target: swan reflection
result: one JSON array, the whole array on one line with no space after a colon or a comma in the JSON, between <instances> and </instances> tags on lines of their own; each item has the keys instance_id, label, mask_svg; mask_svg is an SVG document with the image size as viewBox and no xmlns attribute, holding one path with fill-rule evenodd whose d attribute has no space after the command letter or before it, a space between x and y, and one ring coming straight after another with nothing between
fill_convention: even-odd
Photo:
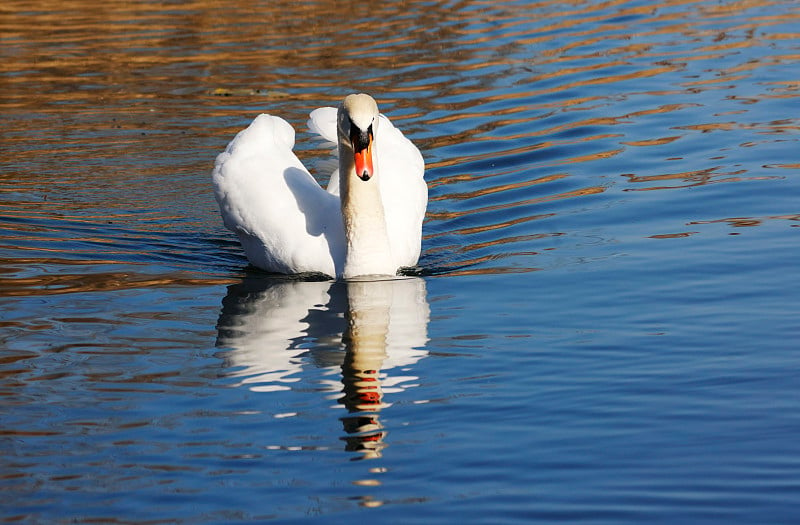
<instances>
[{"instance_id":1,"label":"swan reflection","mask_svg":"<svg viewBox=\"0 0 800 525\"><path fill-rule=\"evenodd\" d=\"M226 363L239 384L257 392L270 392L291 389L293 384L302 381L303 369L310 366L341 371L341 380L325 385L321 390L342 393L338 401L349 413L342 418L346 451L359 451L364 458L378 457L384 446L385 431L379 419L380 411L388 406L383 394L407 388L416 377L402 375L402 370L426 356L427 328L429 313L424 280L415 277L380 280L360 280L344 282L317 282L271 279L253 275L229 287L218 323L218 346L231 349L223 353Z\"/></svg>"}]
</instances>

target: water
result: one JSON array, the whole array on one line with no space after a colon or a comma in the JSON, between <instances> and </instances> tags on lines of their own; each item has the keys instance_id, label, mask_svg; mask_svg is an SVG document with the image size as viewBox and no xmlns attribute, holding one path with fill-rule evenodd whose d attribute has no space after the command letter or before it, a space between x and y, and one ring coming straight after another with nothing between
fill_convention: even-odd
<instances>
[{"instance_id":1,"label":"water","mask_svg":"<svg viewBox=\"0 0 800 525\"><path fill-rule=\"evenodd\" d=\"M11 0L0 7L0 177L0 483L3 523L212 523L370 520L397 523L794 523L800 509L800 392L798 234L800 108L798 8L793 2L353 3L104 3L77 1L38 4ZM388 282L307 282L269 277L249 269L236 240L221 224L208 180L214 157L258 112L278 113L297 127L300 157L310 160L321 153L303 129L307 112L356 90L369 91L426 156L430 197L419 276Z\"/></svg>"}]
</instances>

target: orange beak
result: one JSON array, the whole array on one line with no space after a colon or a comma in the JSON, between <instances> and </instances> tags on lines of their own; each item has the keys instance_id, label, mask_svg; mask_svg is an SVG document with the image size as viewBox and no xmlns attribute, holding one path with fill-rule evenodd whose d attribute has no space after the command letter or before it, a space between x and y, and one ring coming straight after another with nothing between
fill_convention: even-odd
<instances>
[{"instance_id":1,"label":"orange beak","mask_svg":"<svg viewBox=\"0 0 800 525\"><path fill-rule=\"evenodd\" d=\"M373 158L371 149L374 138L371 124L366 131L362 131L352 124L351 129L351 141L353 146L355 169L357 176L364 181L368 181L373 176L374 172Z\"/></svg>"},{"instance_id":2,"label":"orange beak","mask_svg":"<svg viewBox=\"0 0 800 525\"><path fill-rule=\"evenodd\" d=\"M366 148L355 152L354 156L356 173L362 180L366 181L372 177L374 171L373 164L373 159L371 150L372 142L372 136Z\"/></svg>"}]
</instances>

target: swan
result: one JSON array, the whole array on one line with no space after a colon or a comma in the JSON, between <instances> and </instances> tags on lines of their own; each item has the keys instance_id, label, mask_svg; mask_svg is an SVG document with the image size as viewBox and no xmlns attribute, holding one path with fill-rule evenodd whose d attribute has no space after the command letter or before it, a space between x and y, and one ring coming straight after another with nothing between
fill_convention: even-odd
<instances>
[{"instance_id":1,"label":"swan","mask_svg":"<svg viewBox=\"0 0 800 525\"><path fill-rule=\"evenodd\" d=\"M292 151L295 139L294 129L280 117L261 114L244 130L240 131L216 159L212 177L215 195L225 226L237 235L250 263L265 271L286 274L319 273L343 279L369 275L396 275L400 268L416 265L420 254L422 222L427 204L427 186L424 180L424 161L418 149L379 111L376 101L368 94L350 94L337 108L325 107L311 111L308 127L328 141L338 143L338 168L331 175L327 190L321 187Z\"/></svg>"}]
</instances>

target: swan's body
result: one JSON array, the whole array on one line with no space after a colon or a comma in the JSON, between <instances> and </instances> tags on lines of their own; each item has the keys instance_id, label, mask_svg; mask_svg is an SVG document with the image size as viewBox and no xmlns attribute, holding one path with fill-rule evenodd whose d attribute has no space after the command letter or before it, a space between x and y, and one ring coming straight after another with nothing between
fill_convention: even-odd
<instances>
[{"instance_id":1,"label":"swan's body","mask_svg":"<svg viewBox=\"0 0 800 525\"><path fill-rule=\"evenodd\" d=\"M420 255L421 228L427 202L427 187L424 181L424 162L417 148L378 111L376 103L367 95L349 95L339 108L320 108L310 114L309 127L327 140L338 143L338 169L332 173L327 191L321 187L293 153L294 129L280 117L262 114L236 136L217 158L213 174L215 194L226 227L237 234L249 260L253 265L267 271L288 274L312 272L347 278L365 275L395 275L399 268L415 265Z\"/></svg>"}]
</instances>

